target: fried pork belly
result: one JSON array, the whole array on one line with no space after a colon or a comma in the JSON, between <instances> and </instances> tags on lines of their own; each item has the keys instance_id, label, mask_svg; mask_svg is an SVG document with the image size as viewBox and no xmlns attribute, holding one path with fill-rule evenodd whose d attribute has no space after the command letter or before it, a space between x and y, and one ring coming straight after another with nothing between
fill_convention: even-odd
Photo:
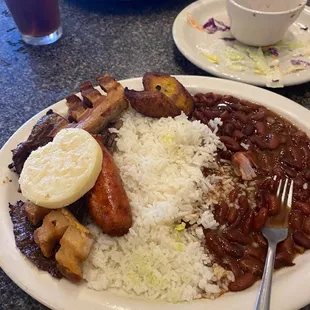
<instances>
[{"instance_id":1,"label":"fried pork belly","mask_svg":"<svg viewBox=\"0 0 310 310\"><path fill-rule=\"evenodd\" d=\"M48 258L54 254L54 249L62 237L69 226L69 221L63 213L61 208L57 210L52 210L49 214L45 216L42 226L35 230L34 234L34 238L35 242L39 245L44 256Z\"/></svg>"},{"instance_id":2,"label":"fried pork belly","mask_svg":"<svg viewBox=\"0 0 310 310\"><path fill-rule=\"evenodd\" d=\"M71 122L77 122L81 119L80 118L87 109L84 105L83 101L77 96L74 94L72 94L66 97L66 104L68 108L68 120Z\"/></svg>"},{"instance_id":3,"label":"fried pork belly","mask_svg":"<svg viewBox=\"0 0 310 310\"><path fill-rule=\"evenodd\" d=\"M91 249L93 243L93 239L91 235L88 230L84 227L80 225L72 225L67 229L60 242L61 246L55 256L58 263L57 267L64 276L68 279L73 282L79 282L82 278L82 264L87 258Z\"/></svg>"},{"instance_id":4,"label":"fried pork belly","mask_svg":"<svg viewBox=\"0 0 310 310\"><path fill-rule=\"evenodd\" d=\"M113 78L106 74L105 76L97 78L100 86L107 94L107 96L101 95L99 97L95 96L90 103L93 105L93 109L88 109L86 113L84 113L80 120L78 124L71 125L71 126L84 129L90 133L96 134L102 131L108 123L119 116L124 110L128 108L128 102L124 95L124 89L120 83L119 83Z\"/></svg>"},{"instance_id":5,"label":"fried pork belly","mask_svg":"<svg viewBox=\"0 0 310 310\"><path fill-rule=\"evenodd\" d=\"M80 224L74 216L65 208L54 210L44 217L42 226L37 229L34 233L34 241L39 245L42 252L45 257L50 257L54 254L56 245L60 242L60 248L55 256L58 270L67 278L71 281L76 282L82 280L82 263L87 259L93 243L93 239L91 234L87 228Z\"/></svg>"},{"instance_id":6,"label":"fried pork belly","mask_svg":"<svg viewBox=\"0 0 310 310\"><path fill-rule=\"evenodd\" d=\"M24 203L25 215L26 213L27 218L31 224L35 226L48 214L53 210L45 208L44 208L37 205L29 201L28 201Z\"/></svg>"},{"instance_id":7,"label":"fried pork belly","mask_svg":"<svg viewBox=\"0 0 310 310\"><path fill-rule=\"evenodd\" d=\"M68 121L64 118L51 110L49 110L46 115L39 119L33 128L30 135L26 141L18 144L17 148L12 151L13 155L12 157L13 163L8 167L15 170L17 174L21 173L24 163L32 151L37 149L37 148L45 145L52 140L55 135L59 131L63 128L67 127Z\"/></svg>"},{"instance_id":8,"label":"fried pork belly","mask_svg":"<svg viewBox=\"0 0 310 310\"><path fill-rule=\"evenodd\" d=\"M19 201L15 204L9 204L9 211L12 223L13 223L13 229L15 240L16 245L23 255L24 255L35 265L40 269L48 272L54 277L58 278L62 278L62 273L58 270L56 261L54 255L49 258L44 257L39 246L35 242L33 236L35 228L28 220L24 211L24 202Z\"/></svg>"},{"instance_id":9,"label":"fried pork belly","mask_svg":"<svg viewBox=\"0 0 310 310\"><path fill-rule=\"evenodd\" d=\"M61 237L55 235L55 224L59 230L61 222L68 226L75 225L78 227L84 227L75 220L75 217L82 221L88 211L86 197L83 197L65 209L61 209L61 216L58 211L56 216L50 213L56 211L39 207L32 203L19 201L15 204L9 204L10 215L13 225L13 229L16 245L21 252L33 263L40 269L48 272L53 276L60 279L63 275L57 267L58 263L57 263L54 255L58 248L58 242ZM43 230L36 230L37 224L41 221L44 216L45 213L45 225ZM38 237L40 243L36 243L34 239L35 231L37 231ZM44 256L41 248L43 248L45 254L49 251L49 257ZM56 221L52 226L51 227L52 215ZM50 233L47 228L47 227L50 227ZM59 218L62 222L58 221Z\"/></svg>"},{"instance_id":10,"label":"fried pork belly","mask_svg":"<svg viewBox=\"0 0 310 310\"><path fill-rule=\"evenodd\" d=\"M24 207L25 213L29 221L32 225L37 226L44 217L52 211L52 209L49 209L41 207L29 201L28 201L24 203ZM83 197L67 207L67 208L76 218L79 222L83 223L87 213L88 213L87 203L87 199L84 195Z\"/></svg>"},{"instance_id":11,"label":"fried pork belly","mask_svg":"<svg viewBox=\"0 0 310 310\"><path fill-rule=\"evenodd\" d=\"M80 88L83 99L83 103L76 95L71 95L67 97L67 105L69 109L69 120L76 123L71 123L67 120L51 110L43 117L34 126L30 135L26 141L21 143L12 151L13 155L13 163L8 166L19 174L21 173L24 163L32 151L37 149L38 147L43 146L52 140L55 135L63 128L74 127L80 128L94 134L101 132L106 126L110 122L117 118L124 110L128 108L128 102L124 95L124 88L113 78L108 75L97 78L99 85L107 94L106 96L101 94L98 90L94 89L90 82L83 83Z\"/></svg>"},{"instance_id":12,"label":"fried pork belly","mask_svg":"<svg viewBox=\"0 0 310 310\"><path fill-rule=\"evenodd\" d=\"M93 108L101 104L103 102L102 101L107 97L103 95L96 89L95 89L91 83L91 82L88 81L83 83L80 86L80 91L84 101L84 104L91 108Z\"/></svg>"}]
</instances>

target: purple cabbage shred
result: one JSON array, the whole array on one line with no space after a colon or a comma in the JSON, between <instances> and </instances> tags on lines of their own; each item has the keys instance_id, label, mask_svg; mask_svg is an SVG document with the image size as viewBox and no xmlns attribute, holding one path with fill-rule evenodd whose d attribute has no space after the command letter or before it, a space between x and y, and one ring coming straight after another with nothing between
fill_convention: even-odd
<instances>
[{"instance_id":1,"label":"purple cabbage shred","mask_svg":"<svg viewBox=\"0 0 310 310\"><path fill-rule=\"evenodd\" d=\"M267 47L269 48L265 49L265 52L270 55L272 55L278 57L279 55L278 50L274 47Z\"/></svg>"},{"instance_id":2,"label":"purple cabbage shred","mask_svg":"<svg viewBox=\"0 0 310 310\"><path fill-rule=\"evenodd\" d=\"M207 29L206 30L209 34L213 34L218 31L225 31L230 30L230 27L226 25L221 21L219 21L213 18L211 18L203 25L203 29Z\"/></svg>"},{"instance_id":3,"label":"purple cabbage shred","mask_svg":"<svg viewBox=\"0 0 310 310\"><path fill-rule=\"evenodd\" d=\"M291 60L291 64L294 65L298 66L296 65L301 65L310 66L310 62L309 62L302 60Z\"/></svg>"}]
</instances>

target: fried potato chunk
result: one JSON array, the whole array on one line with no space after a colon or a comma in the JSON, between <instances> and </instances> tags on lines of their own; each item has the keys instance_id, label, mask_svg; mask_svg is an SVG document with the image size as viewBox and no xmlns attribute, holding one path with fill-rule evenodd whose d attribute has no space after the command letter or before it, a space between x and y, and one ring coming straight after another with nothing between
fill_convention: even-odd
<instances>
[{"instance_id":1,"label":"fried potato chunk","mask_svg":"<svg viewBox=\"0 0 310 310\"><path fill-rule=\"evenodd\" d=\"M161 93L168 97L175 106L189 116L193 113L194 107L194 102L192 97L182 84L175 78L171 76L166 74L156 73L146 73L143 78L143 84L145 91L156 91Z\"/></svg>"},{"instance_id":2,"label":"fried potato chunk","mask_svg":"<svg viewBox=\"0 0 310 310\"><path fill-rule=\"evenodd\" d=\"M174 117L180 114L181 110L175 106L175 104L166 96L162 92L148 91L140 91L130 90L127 88L125 88L125 96L129 101L133 109L146 116L154 118L167 117Z\"/></svg>"}]
</instances>

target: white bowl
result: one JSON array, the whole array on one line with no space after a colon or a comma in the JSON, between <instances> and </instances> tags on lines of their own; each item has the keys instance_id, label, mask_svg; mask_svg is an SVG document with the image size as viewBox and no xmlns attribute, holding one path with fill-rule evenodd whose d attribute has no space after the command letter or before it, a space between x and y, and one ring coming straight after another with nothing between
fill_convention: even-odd
<instances>
[{"instance_id":1,"label":"white bowl","mask_svg":"<svg viewBox=\"0 0 310 310\"><path fill-rule=\"evenodd\" d=\"M266 46L275 44L283 38L285 33L288 29L297 19L307 3L307 0L226 0L226 4L227 10L230 20L231 33L237 40L245 44L255 46Z\"/></svg>"}]
</instances>

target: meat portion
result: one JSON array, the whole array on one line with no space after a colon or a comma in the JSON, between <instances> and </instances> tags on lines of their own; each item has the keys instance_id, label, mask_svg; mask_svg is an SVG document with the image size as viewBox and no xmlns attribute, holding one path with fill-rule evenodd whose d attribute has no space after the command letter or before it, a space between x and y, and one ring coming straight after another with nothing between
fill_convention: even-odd
<instances>
[{"instance_id":1,"label":"meat portion","mask_svg":"<svg viewBox=\"0 0 310 310\"><path fill-rule=\"evenodd\" d=\"M91 83L91 82L88 81L83 83L80 86L80 91L83 98L84 102L85 105L91 108L93 108L101 104L104 99L105 101L106 96L104 96L96 89L95 89Z\"/></svg>"},{"instance_id":2,"label":"meat portion","mask_svg":"<svg viewBox=\"0 0 310 310\"><path fill-rule=\"evenodd\" d=\"M61 116L51 110L49 110L46 115L39 119L35 126L33 128L30 135L26 141L21 143L12 151L13 155L12 157L13 163L8 168L15 169L16 173L20 174L22 170L24 163L32 151L37 149L37 148L45 145L53 139L57 132L64 128L68 125L68 121Z\"/></svg>"},{"instance_id":3,"label":"meat portion","mask_svg":"<svg viewBox=\"0 0 310 310\"><path fill-rule=\"evenodd\" d=\"M52 211L52 209L49 209L41 207L29 201L28 201L24 203L25 214L32 225L37 226L44 217ZM85 196L84 196L72 204L68 206L67 207L67 208L76 218L79 222L83 223L86 216L88 212L87 205L87 200Z\"/></svg>"},{"instance_id":4,"label":"meat portion","mask_svg":"<svg viewBox=\"0 0 310 310\"><path fill-rule=\"evenodd\" d=\"M78 122L86 110L82 100L77 96L74 94L72 94L66 97L66 104L68 107L68 120L71 122Z\"/></svg>"},{"instance_id":5,"label":"meat portion","mask_svg":"<svg viewBox=\"0 0 310 310\"><path fill-rule=\"evenodd\" d=\"M70 225L63 236L60 242L61 247L56 254L56 259L58 263L57 267L66 278L73 282L79 282L82 278L82 264L87 258L91 249L93 242L92 236L86 228L80 225Z\"/></svg>"},{"instance_id":6,"label":"meat portion","mask_svg":"<svg viewBox=\"0 0 310 310\"><path fill-rule=\"evenodd\" d=\"M58 261L57 267L64 276L70 280L76 282L82 279L82 263L87 259L93 243L93 239L87 228L80 224L67 208L61 208L63 209L53 210L44 218L42 226L34 232L34 240L39 245L42 252L45 257L50 257L54 254L56 246L60 243L60 248L55 256L57 263Z\"/></svg>"},{"instance_id":7,"label":"meat portion","mask_svg":"<svg viewBox=\"0 0 310 310\"><path fill-rule=\"evenodd\" d=\"M44 256L50 258L54 253L54 249L57 244L62 237L69 226L69 222L63 213L61 208L57 210L52 210L49 214L45 216L42 226L35 230L34 234L34 238L35 242L39 245Z\"/></svg>"},{"instance_id":8,"label":"meat portion","mask_svg":"<svg viewBox=\"0 0 310 310\"><path fill-rule=\"evenodd\" d=\"M19 144L13 151L13 163L8 167L14 169L19 174L21 173L24 163L32 151L37 149L38 147L43 146L52 140L56 133L62 129L68 127L74 127L83 129L91 133L100 133L108 123L118 117L122 111L128 108L128 102L124 95L124 88L113 78L108 75L106 75L97 79L102 89L107 92L107 96L101 95L99 91L93 88L90 82L82 83L81 90L84 101L90 108L86 108L77 96L71 95L67 97L67 104L69 108L69 120L78 122L76 123L69 123L69 121L51 110L37 122L27 140Z\"/></svg>"},{"instance_id":9,"label":"meat portion","mask_svg":"<svg viewBox=\"0 0 310 310\"><path fill-rule=\"evenodd\" d=\"M100 95L96 95L94 100L90 103L95 107L87 110L87 113L84 113L80 120L78 124L70 125L73 127L84 129L90 133L97 133L101 132L104 127L111 121L119 116L121 112L128 108L128 104L127 100L124 95L124 89L120 83L119 83L113 78L108 75L106 75L97 79L102 89L107 92L107 96ZM90 97L87 98L90 100Z\"/></svg>"},{"instance_id":10,"label":"meat portion","mask_svg":"<svg viewBox=\"0 0 310 310\"><path fill-rule=\"evenodd\" d=\"M52 211L51 209L44 208L37 205L29 201L28 201L24 203L24 205L25 213L30 223L35 226L39 224L39 223L46 215Z\"/></svg>"},{"instance_id":11,"label":"meat portion","mask_svg":"<svg viewBox=\"0 0 310 310\"><path fill-rule=\"evenodd\" d=\"M104 129L101 133L102 138L105 146L109 151L112 155L116 149L116 140L117 134L109 131L111 130L109 129L115 129L119 130L122 126L123 125L123 121L121 119L117 119L115 120L109 124L109 126Z\"/></svg>"},{"instance_id":12,"label":"meat portion","mask_svg":"<svg viewBox=\"0 0 310 310\"><path fill-rule=\"evenodd\" d=\"M238 152L233 155L231 160L235 170L236 174L240 176L244 180L251 180L255 178L256 174L253 168L254 164L253 156L252 156L250 152Z\"/></svg>"},{"instance_id":13,"label":"meat portion","mask_svg":"<svg viewBox=\"0 0 310 310\"><path fill-rule=\"evenodd\" d=\"M40 269L48 272L54 277L58 278L62 278L62 274L57 267L57 263L54 257L48 258L44 257L41 251L39 246L34 242L33 236L35 229L30 223L27 219L26 215L24 211L24 204L22 201L18 201L15 205L9 204L10 214L13 225L13 229L15 240L16 245L19 250L33 263Z\"/></svg>"},{"instance_id":14,"label":"meat portion","mask_svg":"<svg viewBox=\"0 0 310 310\"><path fill-rule=\"evenodd\" d=\"M102 149L103 155L102 170L95 185L89 193L88 200L89 213L94 221L101 227L103 232L111 236L121 236L127 233L132 224L132 215L127 195L123 186L118 168L114 162L113 158L109 152L104 146L100 136L95 136Z\"/></svg>"}]
</instances>

